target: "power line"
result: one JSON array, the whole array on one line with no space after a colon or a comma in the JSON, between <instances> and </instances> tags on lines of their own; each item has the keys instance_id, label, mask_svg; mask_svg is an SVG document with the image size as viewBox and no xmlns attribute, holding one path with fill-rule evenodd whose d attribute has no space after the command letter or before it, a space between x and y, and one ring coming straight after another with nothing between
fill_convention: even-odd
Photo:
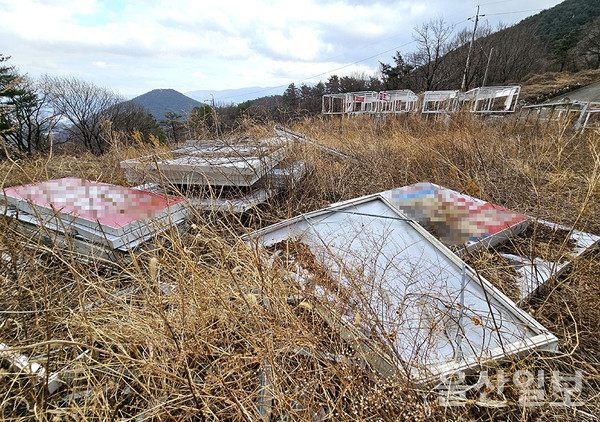
<instances>
[{"instance_id":1,"label":"power line","mask_svg":"<svg viewBox=\"0 0 600 422\"><path fill-rule=\"evenodd\" d=\"M401 48L411 44L415 42L414 40L409 42L378 53L363 59L358 60L348 64L311 76L291 82L288 86L291 84L297 84L303 82L343 69L347 68L362 62L370 60L377 57L381 55L392 51L396 51ZM267 88L257 91L243 94L220 98L223 100L240 97L241 96L251 95L263 92L269 91L274 88ZM280 85L283 87L284 85Z\"/></svg>"},{"instance_id":2,"label":"power line","mask_svg":"<svg viewBox=\"0 0 600 422\"><path fill-rule=\"evenodd\" d=\"M327 71L301 79L291 82L287 86L291 84L297 84L344 69L372 59L389 52L398 50L411 44L415 43L415 40L403 44L380 52L376 54L353 62ZM491 1L477 6L477 13L475 17L476 21L477 21L479 17L521 13L545 10L543 9L532 9L517 11L494 13L488 13L484 15L479 15L479 8L482 6L501 3L505 3L505 0L498 1ZM251 92L233 96L223 97L219 100L224 100L236 98L243 96L258 94L272 90L272 87ZM462 23L465 22L473 18L468 18L456 23L451 24L453 28ZM379 42L395 38L396 36L392 36L379 41ZM342 56L342 54L325 59L328 60ZM285 87L287 85L280 85L274 88L281 87ZM373 45L377 43L372 43L368 45ZM475 23L475 28L476 30L477 23ZM455 14L450 16L455 16Z\"/></svg>"},{"instance_id":3,"label":"power line","mask_svg":"<svg viewBox=\"0 0 600 422\"><path fill-rule=\"evenodd\" d=\"M487 16L492 16L508 14L524 13L526 12L539 11L546 10L542 8L543 9L532 9L517 11L506 12L494 13L488 13Z\"/></svg>"}]
</instances>

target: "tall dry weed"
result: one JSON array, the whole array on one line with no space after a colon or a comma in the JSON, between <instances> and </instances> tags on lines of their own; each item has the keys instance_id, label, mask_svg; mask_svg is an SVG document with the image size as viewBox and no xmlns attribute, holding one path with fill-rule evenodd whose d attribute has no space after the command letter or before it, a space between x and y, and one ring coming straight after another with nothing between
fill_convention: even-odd
<instances>
[{"instance_id":1,"label":"tall dry weed","mask_svg":"<svg viewBox=\"0 0 600 422\"><path fill-rule=\"evenodd\" d=\"M594 419L600 412L597 402L600 374L597 307L600 291L600 258L597 250L579 261L543 295L524 305L530 313L560 338L560 355L536 354L497 365L509 372L521 369L569 372L584 371L583 407L571 408L519 406L516 391L507 390L508 406L490 409L471 402L457 408L439 407L433 386L416 385L404 379L382 379L362 365L360 356L299 297L299 291L287 281L283 270L241 242L239 236L254 229L334 202L422 181L433 182L521 212L600 233L598 210L600 190L600 133L576 136L557 126L533 133L517 119L483 120L459 114L448 121L427 121L411 118L378 122L365 118L335 120L309 119L293 129L349 155L349 160L331 156L314 146L299 147L294 153L307 163L308 174L297 186L244 215L194 212L187 223L170 229L142 250L113 262L97 259L82 261L71 249L58 249L44 242L33 248L9 219L0 218L0 342L46 367L48 372L61 372L64 382L59 391L50 395L38 377L13 374L7 367L0 372L0 417L4 420L63 420L113 419L134 420L485 420L492 419L525 420ZM163 145L145 146L114 134L111 151L103 157L54 153L52 159L24 159L0 162L3 187L60 177L72 176L114 183L126 183L118 164L122 159L164 151ZM254 135L268 134L271 128L245 122L246 129Z\"/></svg>"}]
</instances>

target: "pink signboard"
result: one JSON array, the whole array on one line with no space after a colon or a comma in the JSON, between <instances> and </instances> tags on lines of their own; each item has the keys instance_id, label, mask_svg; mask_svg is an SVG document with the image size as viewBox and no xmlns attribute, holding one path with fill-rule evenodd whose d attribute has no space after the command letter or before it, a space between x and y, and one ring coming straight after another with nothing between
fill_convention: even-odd
<instances>
[{"instance_id":1,"label":"pink signboard","mask_svg":"<svg viewBox=\"0 0 600 422\"><path fill-rule=\"evenodd\" d=\"M8 203L23 211L45 215L53 214L55 209L63 217L74 216L77 223L90 227L95 227L99 224L105 229L116 234L129 230L128 226L141 220L163 218L169 213L181 208L185 199L180 197L171 196L138 190L116 185L90 181L78 178L63 178L8 188L4 190L5 199Z\"/></svg>"},{"instance_id":2,"label":"pink signboard","mask_svg":"<svg viewBox=\"0 0 600 422\"><path fill-rule=\"evenodd\" d=\"M525 229L529 222L529 217L479 199L430 183L419 183L412 185L380 193L396 207L408 216L421 224L448 246L460 247L464 245L469 249L493 246L511 236L519 233Z\"/></svg>"}]
</instances>

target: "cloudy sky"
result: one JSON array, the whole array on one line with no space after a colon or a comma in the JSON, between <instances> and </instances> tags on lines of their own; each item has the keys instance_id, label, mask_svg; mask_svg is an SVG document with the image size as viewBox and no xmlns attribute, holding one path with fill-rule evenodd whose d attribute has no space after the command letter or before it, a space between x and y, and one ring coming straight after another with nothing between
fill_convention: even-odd
<instances>
[{"instance_id":1,"label":"cloudy sky","mask_svg":"<svg viewBox=\"0 0 600 422\"><path fill-rule=\"evenodd\" d=\"M130 0L0 0L1 19L0 32L0 54L12 57L10 61L22 73L35 77L45 73L56 75L72 75L130 96L141 94L155 88L173 88L182 92L201 89L216 90L254 86L274 86L325 80L329 74L347 75L355 72L376 73L379 61L390 62L396 50L406 53L413 50L412 37L413 28L433 18L442 17L459 30L473 25L466 19L475 14L477 5L481 4L482 23L488 23L494 28L501 22L510 24L557 4L562 0L510 0L496 1L474 0L262 0Z\"/></svg>"}]
</instances>

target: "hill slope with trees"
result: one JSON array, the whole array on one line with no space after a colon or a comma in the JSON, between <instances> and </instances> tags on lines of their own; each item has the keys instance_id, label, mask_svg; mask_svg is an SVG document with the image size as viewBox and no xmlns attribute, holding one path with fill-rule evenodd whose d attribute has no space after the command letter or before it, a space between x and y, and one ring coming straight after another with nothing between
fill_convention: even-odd
<instances>
[{"instance_id":1,"label":"hill slope with trees","mask_svg":"<svg viewBox=\"0 0 600 422\"><path fill-rule=\"evenodd\" d=\"M202 107L204 104L189 97L173 89L155 89L132 99L131 102L138 104L144 107L154 116L157 121L163 121L168 119L167 113L174 113L182 116L191 112L194 107Z\"/></svg>"}]
</instances>

